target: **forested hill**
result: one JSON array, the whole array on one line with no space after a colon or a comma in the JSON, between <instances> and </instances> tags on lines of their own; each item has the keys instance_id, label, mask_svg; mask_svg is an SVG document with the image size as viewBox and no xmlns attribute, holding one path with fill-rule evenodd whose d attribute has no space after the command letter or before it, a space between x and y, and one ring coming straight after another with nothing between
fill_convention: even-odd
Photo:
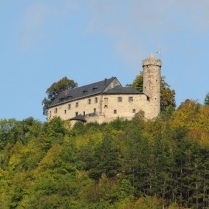
<instances>
[{"instance_id":1,"label":"forested hill","mask_svg":"<svg viewBox=\"0 0 209 209\"><path fill-rule=\"evenodd\" d=\"M5 209L57 209L134 209L156 209L167 208L171 209L182 208L195 208L200 209L209 208L209 106L199 104L191 100L186 100L176 111L168 110L164 112L154 121L143 121L143 113L139 112L131 121L118 119L108 124L100 124L92 123L86 124L78 123L70 130L70 122L63 122L60 118L55 118L49 122L42 123L32 118L28 118L22 121L18 121L14 119L0 120L0 208Z\"/></svg>"}]
</instances>

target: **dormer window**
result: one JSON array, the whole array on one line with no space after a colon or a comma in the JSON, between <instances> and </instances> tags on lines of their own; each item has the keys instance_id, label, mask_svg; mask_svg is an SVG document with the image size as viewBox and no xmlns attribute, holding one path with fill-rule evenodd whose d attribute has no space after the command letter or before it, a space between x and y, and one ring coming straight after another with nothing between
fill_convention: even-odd
<instances>
[{"instance_id":1,"label":"dormer window","mask_svg":"<svg viewBox=\"0 0 209 209\"><path fill-rule=\"evenodd\" d=\"M83 91L84 94L88 92L87 91L85 88Z\"/></svg>"},{"instance_id":2,"label":"dormer window","mask_svg":"<svg viewBox=\"0 0 209 209\"><path fill-rule=\"evenodd\" d=\"M93 89L93 91L99 88L96 86L94 86Z\"/></svg>"}]
</instances>

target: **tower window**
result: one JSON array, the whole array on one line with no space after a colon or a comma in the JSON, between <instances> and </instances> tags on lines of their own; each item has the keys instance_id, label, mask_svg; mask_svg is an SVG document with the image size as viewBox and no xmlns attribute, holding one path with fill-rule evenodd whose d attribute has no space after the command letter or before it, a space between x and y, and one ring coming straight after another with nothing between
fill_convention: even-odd
<instances>
[{"instance_id":1,"label":"tower window","mask_svg":"<svg viewBox=\"0 0 209 209\"><path fill-rule=\"evenodd\" d=\"M114 110L114 114L117 114L117 110Z\"/></svg>"},{"instance_id":2,"label":"tower window","mask_svg":"<svg viewBox=\"0 0 209 209\"><path fill-rule=\"evenodd\" d=\"M150 101L150 97L147 96L147 101Z\"/></svg>"},{"instance_id":3,"label":"tower window","mask_svg":"<svg viewBox=\"0 0 209 209\"><path fill-rule=\"evenodd\" d=\"M122 97L118 97L118 102L122 102Z\"/></svg>"}]
</instances>

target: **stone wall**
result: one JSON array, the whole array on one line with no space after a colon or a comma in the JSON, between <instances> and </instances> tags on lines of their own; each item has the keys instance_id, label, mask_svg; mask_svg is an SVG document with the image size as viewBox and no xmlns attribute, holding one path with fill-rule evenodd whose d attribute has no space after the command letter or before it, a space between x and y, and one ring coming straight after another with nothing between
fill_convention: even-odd
<instances>
[{"instance_id":1,"label":"stone wall","mask_svg":"<svg viewBox=\"0 0 209 209\"><path fill-rule=\"evenodd\" d=\"M89 122L93 122L97 121L99 123L108 122L119 117L130 119L134 116L134 114L141 110L145 112L145 117L149 119L151 115L147 114L149 105L149 102L144 94L136 94L126 95L122 94L112 95L108 95L99 95L78 100L74 101L54 107L49 108L48 115L49 120L55 116L58 116L65 120L75 117L77 113L78 114L85 115L85 119ZM70 104L70 109L68 108Z\"/></svg>"}]
</instances>

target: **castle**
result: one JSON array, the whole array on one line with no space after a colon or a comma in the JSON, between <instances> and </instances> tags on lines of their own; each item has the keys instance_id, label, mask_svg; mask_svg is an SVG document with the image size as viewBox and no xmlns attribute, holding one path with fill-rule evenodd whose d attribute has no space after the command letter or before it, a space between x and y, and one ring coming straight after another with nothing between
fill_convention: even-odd
<instances>
[{"instance_id":1,"label":"castle","mask_svg":"<svg viewBox=\"0 0 209 209\"><path fill-rule=\"evenodd\" d=\"M114 77L90 84L61 92L55 100L53 101L48 109L48 121L54 117L57 116L64 120L70 119L73 123L77 121L90 122L99 122L97 123L109 122L119 117L125 118L129 120L133 118L134 114L141 110L145 112L145 118L152 119L158 115L160 111L160 91L161 69L161 60L157 59L151 54L149 58L142 61L143 73L143 92L141 92L132 87L123 87L115 76Z\"/></svg>"}]
</instances>

